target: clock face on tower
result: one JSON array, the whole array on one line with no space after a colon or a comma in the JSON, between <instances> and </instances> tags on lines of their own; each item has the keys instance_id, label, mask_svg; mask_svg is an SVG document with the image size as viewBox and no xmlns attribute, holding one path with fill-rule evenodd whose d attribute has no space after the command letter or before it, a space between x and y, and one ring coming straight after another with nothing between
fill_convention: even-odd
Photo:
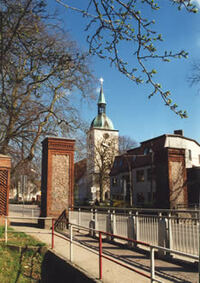
<instances>
[{"instance_id":1,"label":"clock face on tower","mask_svg":"<svg viewBox=\"0 0 200 283\"><path fill-rule=\"evenodd\" d=\"M102 136L106 139L110 138L109 137L109 134L107 133L106 133Z\"/></svg>"}]
</instances>

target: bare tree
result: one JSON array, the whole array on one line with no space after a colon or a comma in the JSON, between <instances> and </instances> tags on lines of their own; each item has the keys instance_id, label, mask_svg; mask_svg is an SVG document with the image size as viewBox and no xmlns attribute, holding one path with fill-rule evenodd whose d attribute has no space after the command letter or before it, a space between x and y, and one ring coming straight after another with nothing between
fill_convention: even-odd
<instances>
[{"instance_id":1,"label":"bare tree","mask_svg":"<svg viewBox=\"0 0 200 283\"><path fill-rule=\"evenodd\" d=\"M4 154L10 153L18 156L15 160L17 166L33 159L39 142L45 135L56 135L63 130L65 134L81 126L81 122L78 111L71 101L72 91L76 88L83 97L89 97L91 81L92 76L87 65L87 55L80 52L76 46L60 28L55 18L52 19L45 11L45 1L39 0L21 0L17 1L7 0L2 0L0 6L0 54L1 58L0 67L0 109L1 113L0 118L0 124L1 128L0 137L0 152Z\"/></svg>"},{"instance_id":2,"label":"bare tree","mask_svg":"<svg viewBox=\"0 0 200 283\"><path fill-rule=\"evenodd\" d=\"M128 151L127 150L137 147L135 146L138 146L138 143L130 137L128 136L119 136L119 154L122 155L120 154L124 154Z\"/></svg>"},{"instance_id":3,"label":"bare tree","mask_svg":"<svg viewBox=\"0 0 200 283\"><path fill-rule=\"evenodd\" d=\"M151 0L138 1L136 0L88 0L83 2L80 9L78 5L72 6L70 0L55 0L65 7L67 12L71 10L76 12L83 16L86 22L84 27L87 34L87 41L89 45L89 50L92 55L96 55L103 59L108 59L111 64L115 65L118 70L135 83L140 84L144 82L148 83L153 88L148 97L150 98L156 94L160 95L164 102L168 107L182 118L187 118L187 112L178 109L178 105L172 101L170 90L164 90L159 82L156 81L155 74L158 72L148 62L156 59L162 62L168 62L172 59L177 58L187 58L188 54L186 51L182 50L175 52L164 50L163 54L158 52L158 47L163 41L162 35L155 30L155 20L151 18L146 18L146 10L153 10L148 15L154 15L160 8L159 1ZM199 12L193 0L168 0L168 3L173 3L179 10L184 9L189 12L194 13ZM126 54L120 52L120 47L126 45L133 55L132 61L127 60Z\"/></svg>"},{"instance_id":4,"label":"bare tree","mask_svg":"<svg viewBox=\"0 0 200 283\"><path fill-rule=\"evenodd\" d=\"M192 73L189 78L189 83L190 81L191 85L199 85L200 83L200 60L195 60L197 61L193 62L192 67Z\"/></svg>"},{"instance_id":5,"label":"bare tree","mask_svg":"<svg viewBox=\"0 0 200 283\"><path fill-rule=\"evenodd\" d=\"M100 202L104 201L106 192L109 196L110 182L110 172L113 165L114 159L116 155L118 152L118 138L114 137L110 138L106 138L102 137L104 138L99 139L97 143L94 146L92 151L88 153L88 156L89 160L88 164L90 164L88 171L93 180L93 182L98 188L99 186L99 198Z\"/></svg>"}]
</instances>

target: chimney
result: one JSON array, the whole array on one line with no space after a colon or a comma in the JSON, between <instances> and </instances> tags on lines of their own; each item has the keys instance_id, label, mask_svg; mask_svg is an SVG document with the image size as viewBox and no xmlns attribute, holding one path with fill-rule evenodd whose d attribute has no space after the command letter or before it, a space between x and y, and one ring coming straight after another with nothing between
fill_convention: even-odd
<instances>
[{"instance_id":1,"label":"chimney","mask_svg":"<svg viewBox=\"0 0 200 283\"><path fill-rule=\"evenodd\" d=\"M183 136L183 130L174 130L174 134L177 135Z\"/></svg>"}]
</instances>

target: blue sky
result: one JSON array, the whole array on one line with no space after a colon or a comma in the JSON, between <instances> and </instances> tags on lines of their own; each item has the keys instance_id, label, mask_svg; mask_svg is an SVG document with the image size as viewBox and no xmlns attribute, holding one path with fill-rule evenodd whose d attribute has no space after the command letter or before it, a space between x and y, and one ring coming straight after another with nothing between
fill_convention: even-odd
<instances>
[{"instance_id":1,"label":"blue sky","mask_svg":"<svg viewBox=\"0 0 200 283\"><path fill-rule=\"evenodd\" d=\"M183 49L189 53L189 59L177 59L170 62L162 64L157 60L151 64L158 70L157 80L161 83L165 90L170 90L172 94L172 99L184 110L186 109L189 117L186 119L182 119L176 115L166 107L160 97L153 96L149 101L148 96L152 89L146 85L137 85L126 78L113 67L111 68L108 61L102 60L95 57L91 58L91 68L94 72L96 78L104 77L104 92L107 103L107 114L114 124L115 128L119 130L120 135L125 135L129 136L138 142L146 140L165 133L172 133L177 129L183 129L185 136L195 139L200 143L200 90L200 85L191 87L188 80L192 70L192 63L196 60L200 60L200 12L197 14L190 14L185 11L178 11L176 7L172 5L169 0L161 1L162 6L159 12L148 15L156 20L156 29L162 34L165 41L160 46L161 51L166 50L179 51ZM84 20L77 14L69 10L67 11L53 0L49 0L49 7L58 9L61 18L65 27L69 32L71 38L77 41L79 47L85 50L87 49L86 34L84 31ZM83 103L80 108L83 117L90 123L97 113L96 103L90 104ZM124 48L123 52L128 54L129 62L134 62L129 49ZM200 1L196 1L196 2L200 9ZM63 0L69 3L73 3L73 1ZM78 6L80 1L76 1Z\"/></svg>"}]
</instances>

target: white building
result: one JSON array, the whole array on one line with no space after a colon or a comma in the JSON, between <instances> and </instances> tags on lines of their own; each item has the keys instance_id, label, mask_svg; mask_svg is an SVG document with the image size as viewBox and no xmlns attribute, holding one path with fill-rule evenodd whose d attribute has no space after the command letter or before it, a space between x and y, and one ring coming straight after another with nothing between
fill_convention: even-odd
<instances>
[{"instance_id":1,"label":"white building","mask_svg":"<svg viewBox=\"0 0 200 283\"><path fill-rule=\"evenodd\" d=\"M106 114L106 104L105 97L103 91L103 80L101 80L101 85L99 97L97 105L97 116L93 119L89 130L87 134L87 160L85 169L86 173L85 177L87 181L87 186L85 186L85 178L84 181L84 186L79 186L78 190L83 192L78 194L86 197L86 194L91 201L99 200L97 201L104 201L110 198L110 181L109 174L115 157L118 153L118 130L115 130L112 122ZM81 184L81 180L77 180L76 184L77 183ZM75 172L76 170L76 163L75 165Z\"/></svg>"}]
</instances>

